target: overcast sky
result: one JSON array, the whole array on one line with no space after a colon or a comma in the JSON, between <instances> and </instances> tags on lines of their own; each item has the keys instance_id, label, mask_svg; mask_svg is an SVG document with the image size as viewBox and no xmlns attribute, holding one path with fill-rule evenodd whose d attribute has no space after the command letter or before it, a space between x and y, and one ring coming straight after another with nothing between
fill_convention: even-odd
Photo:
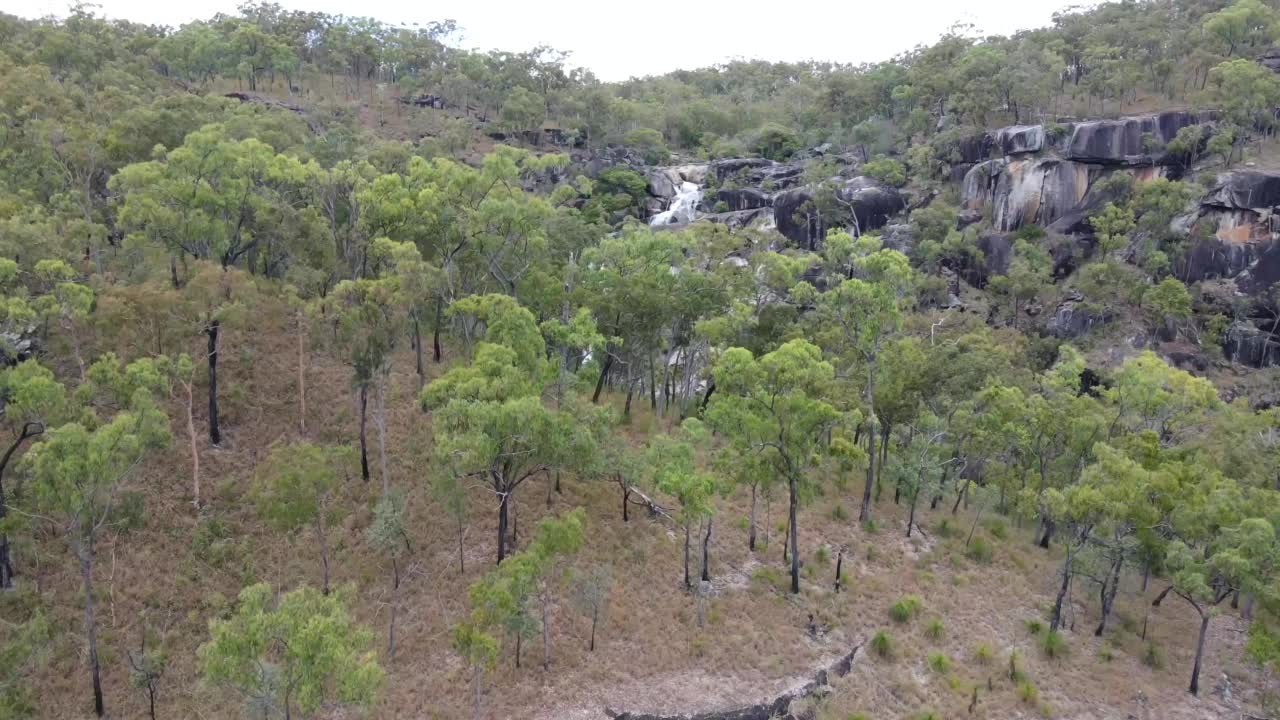
<instances>
[{"instance_id":1,"label":"overcast sky","mask_svg":"<svg viewBox=\"0 0 1280 720\"><path fill-rule=\"evenodd\" d=\"M604 0L437 0L431 3L388 0L278 0L285 7L338 14L371 16L385 22L409 25L452 17L464 30L459 46L520 51L545 43L572 53L570 63L591 68L601 79L610 80L706 66L738 57L790 61L812 59L856 63L887 59L918 44L932 42L955 22L971 23L983 34L1006 34L1047 24L1053 12L1072 3L1068 0L978 0L964 4L946 0L742 0L676 0L663 3L633 3ZM142 22L175 26L221 12L234 13L239 0L96 0L103 15ZM0 9L20 16L65 15L70 4L67 0L0 0Z\"/></svg>"}]
</instances>

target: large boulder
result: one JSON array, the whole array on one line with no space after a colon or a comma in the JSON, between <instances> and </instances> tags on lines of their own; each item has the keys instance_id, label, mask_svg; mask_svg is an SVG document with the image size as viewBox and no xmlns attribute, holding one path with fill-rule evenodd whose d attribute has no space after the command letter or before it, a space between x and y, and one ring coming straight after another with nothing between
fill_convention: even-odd
<instances>
[{"instance_id":1,"label":"large boulder","mask_svg":"<svg viewBox=\"0 0 1280 720\"><path fill-rule=\"evenodd\" d=\"M1205 205L1231 209L1269 209L1280 206L1280 174L1250 170L1228 172L1219 175L1214 186L1209 189L1201 202Z\"/></svg>"},{"instance_id":2,"label":"large boulder","mask_svg":"<svg viewBox=\"0 0 1280 720\"><path fill-rule=\"evenodd\" d=\"M1045 131L1043 125L1017 125L999 129L995 135L994 142L1004 155L1011 155L1040 152L1045 146Z\"/></svg>"},{"instance_id":3,"label":"large boulder","mask_svg":"<svg viewBox=\"0 0 1280 720\"><path fill-rule=\"evenodd\" d=\"M994 142L992 136L986 133L981 133L960 138L956 148L961 163L970 165L979 163L989 159L994 148Z\"/></svg>"},{"instance_id":4,"label":"large boulder","mask_svg":"<svg viewBox=\"0 0 1280 720\"><path fill-rule=\"evenodd\" d=\"M1110 318L1105 312L1094 308L1077 297L1065 300L1057 306L1053 315L1048 321L1046 329L1049 334L1055 337L1063 339L1074 339L1082 337L1094 326L1105 322Z\"/></svg>"},{"instance_id":5,"label":"large boulder","mask_svg":"<svg viewBox=\"0 0 1280 720\"><path fill-rule=\"evenodd\" d=\"M1176 136L1177 132L1184 127L1212 122L1213 114L1182 111L1169 111L1149 115L1121 118L1114 120L1098 120L1075 123L1070 128L1070 135L1064 146L1064 158L1088 163L1133 165L1152 164L1165 164L1169 161L1162 147ZM1147 138L1157 141L1158 145L1153 147Z\"/></svg>"},{"instance_id":6,"label":"large boulder","mask_svg":"<svg viewBox=\"0 0 1280 720\"><path fill-rule=\"evenodd\" d=\"M1237 322L1229 327L1223 338L1223 350L1227 360L1255 367L1266 367L1280 364L1280 341L1269 332L1265 332L1247 323Z\"/></svg>"},{"instance_id":7,"label":"large boulder","mask_svg":"<svg viewBox=\"0 0 1280 720\"><path fill-rule=\"evenodd\" d=\"M1267 292L1280 281L1280 241L1273 240L1259 247L1257 258L1242 272L1235 278L1237 287L1243 293L1254 296L1260 296Z\"/></svg>"},{"instance_id":8,"label":"large boulder","mask_svg":"<svg viewBox=\"0 0 1280 720\"><path fill-rule=\"evenodd\" d=\"M882 228L890 218L906 208L905 198L895 189L882 185L870 178L860 176L847 181L837 190L838 208L833 217L820 217L815 213L801 213L801 208L813 197L810 188L804 187L782 192L774 196L773 205L777 229L791 241L809 249L816 248L830 227L854 227L861 232Z\"/></svg>"},{"instance_id":9,"label":"large boulder","mask_svg":"<svg viewBox=\"0 0 1280 720\"><path fill-rule=\"evenodd\" d=\"M966 175L962 191L962 204L967 209L980 209L990 203L993 228L998 231L1008 232L1030 223L1049 225L1068 214L1082 203L1093 180L1099 176L1101 168L1053 158L1007 160L995 160L977 165Z\"/></svg>"},{"instance_id":10,"label":"large boulder","mask_svg":"<svg viewBox=\"0 0 1280 720\"><path fill-rule=\"evenodd\" d=\"M718 181L722 182L737 175L745 170L767 167L773 165L774 161L762 158L724 158L715 160L710 163L710 171Z\"/></svg>"},{"instance_id":11,"label":"large boulder","mask_svg":"<svg viewBox=\"0 0 1280 720\"><path fill-rule=\"evenodd\" d=\"M722 188L717 190L710 200L713 209L720 203L724 203L730 211L738 211L772 207L772 199L770 195L760 190L753 188Z\"/></svg>"},{"instance_id":12,"label":"large boulder","mask_svg":"<svg viewBox=\"0 0 1280 720\"><path fill-rule=\"evenodd\" d=\"M654 168L647 173L647 190L649 194L655 197L669 200L676 195L681 181L680 176L665 168Z\"/></svg>"},{"instance_id":13,"label":"large boulder","mask_svg":"<svg viewBox=\"0 0 1280 720\"><path fill-rule=\"evenodd\" d=\"M724 225L734 230L754 225L758 225L767 227L774 224L773 209L768 207L757 208L710 214L700 216L698 220L705 220L715 223Z\"/></svg>"}]
</instances>

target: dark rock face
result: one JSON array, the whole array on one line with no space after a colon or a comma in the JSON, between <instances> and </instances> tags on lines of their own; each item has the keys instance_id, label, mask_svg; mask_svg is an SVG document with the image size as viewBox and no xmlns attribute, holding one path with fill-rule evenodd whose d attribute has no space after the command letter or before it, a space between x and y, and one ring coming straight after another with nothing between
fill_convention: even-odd
<instances>
[{"instance_id":1,"label":"dark rock face","mask_svg":"<svg viewBox=\"0 0 1280 720\"><path fill-rule=\"evenodd\" d=\"M772 207L772 199L768 194L760 190L752 188L723 188L717 190L711 200L710 204L712 208L723 201L730 211L738 211Z\"/></svg>"},{"instance_id":2,"label":"dark rock face","mask_svg":"<svg viewBox=\"0 0 1280 720\"><path fill-rule=\"evenodd\" d=\"M1194 243L1188 250L1183 261L1184 265L1179 274L1185 282L1197 282L1214 279L1235 277L1246 271L1258 260L1260 248L1254 243L1241 243L1227 242L1217 239L1209 239Z\"/></svg>"},{"instance_id":3,"label":"dark rock face","mask_svg":"<svg viewBox=\"0 0 1280 720\"><path fill-rule=\"evenodd\" d=\"M1280 340L1270 334L1247 323L1235 323L1226 331L1223 343L1223 351L1228 360L1258 368L1276 365L1280 365Z\"/></svg>"},{"instance_id":4,"label":"dark rock face","mask_svg":"<svg viewBox=\"0 0 1280 720\"><path fill-rule=\"evenodd\" d=\"M1144 136L1151 136L1162 144L1172 140L1181 128L1208 122L1213 119L1211 113L1195 113L1183 111L1169 111L1151 115L1121 118L1116 120L1098 120L1074 124L1064 150L1064 158L1089 163L1134 165L1167 163L1163 150L1154 151L1144 145Z\"/></svg>"},{"instance_id":5,"label":"dark rock face","mask_svg":"<svg viewBox=\"0 0 1280 720\"><path fill-rule=\"evenodd\" d=\"M1251 295L1261 295L1280 282L1280 241L1270 241L1258 254L1257 258L1246 271L1242 272L1236 279L1237 288L1242 292Z\"/></svg>"},{"instance_id":6,"label":"dark rock face","mask_svg":"<svg viewBox=\"0 0 1280 720\"><path fill-rule=\"evenodd\" d=\"M994 143L1004 155L1011 155L1040 152L1045 146L1045 131L1043 126L1039 125L1031 126L1013 126L1002 128L996 132Z\"/></svg>"},{"instance_id":7,"label":"dark rock face","mask_svg":"<svg viewBox=\"0 0 1280 720\"><path fill-rule=\"evenodd\" d=\"M774 197L773 206L778 230L791 241L810 249L817 247L830 227L856 226L861 233L883 227L890 217L906 209L906 201L896 189L883 186L866 177L858 177L846 182L837 193L840 207L833 217L819 217L798 212L813 196L808 188L799 188L780 193Z\"/></svg>"},{"instance_id":8,"label":"dark rock face","mask_svg":"<svg viewBox=\"0 0 1280 720\"><path fill-rule=\"evenodd\" d=\"M719 181L723 181L736 175L744 170L767 167L773 165L773 161L762 158L727 158L715 160L710 163L710 171Z\"/></svg>"},{"instance_id":9,"label":"dark rock face","mask_svg":"<svg viewBox=\"0 0 1280 720\"><path fill-rule=\"evenodd\" d=\"M962 195L965 208L976 210L990 204L992 211L992 222L995 229L1004 232L1015 230L1025 224L1033 223L1048 225L1067 215L1080 206L1092 182L1100 173L1099 168L1074 162L1049 158L1022 160L995 160L975 166L966 176Z\"/></svg>"},{"instance_id":10,"label":"dark rock face","mask_svg":"<svg viewBox=\"0 0 1280 720\"><path fill-rule=\"evenodd\" d=\"M884 226L881 232L882 243L885 248L892 249L907 255L912 252L917 238L913 227L908 223L894 223Z\"/></svg>"},{"instance_id":11,"label":"dark rock face","mask_svg":"<svg viewBox=\"0 0 1280 720\"><path fill-rule=\"evenodd\" d=\"M993 138L989 134L984 133L961 138L958 143L957 150L959 154L961 163L972 165L990 159L994 146Z\"/></svg>"},{"instance_id":12,"label":"dark rock face","mask_svg":"<svg viewBox=\"0 0 1280 720\"><path fill-rule=\"evenodd\" d=\"M1271 47L1264 51L1257 59L1258 62L1274 72L1280 72L1280 47Z\"/></svg>"},{"instance_id":13,"label":"dark rock face","mask_svg":"<svg viewBox=\"0 0 1280 720\"><path fill-rule=\"evenodd\" d=\"M1093 326L1107 321L1109 317L1106 313L1092 310L1079 299L1069 299L1059 304L1055 310L1054 316L1048 320L1046 329L1052 336L1064 339L1071 339L1083 337Z\"/></svg>"},{"instance_id":14,"label":"dark rock face","mask_svg":"<svg viewBox=\"0 0 1280 720\"><path fill-rule=\"evenodd\" d=\"M1217 178L1217 182L1205 195L1201 204L1231 209L1268 209L1280 206L1280 174L1244 170L1225 173Z\"/></svg>"},{"instance_id":15,"label":"dark rock face","mask_svg":"<svg viewBox=\"0 0 1280 720\"><path fill-rule=\"evenodd\" d=\"M764 207L703 215L699 216L699 220L706 220L714 223L723 224L732 229L737 229L757 223L770 224L773 220L773 208Z\"/></svg>"}]
</instances>

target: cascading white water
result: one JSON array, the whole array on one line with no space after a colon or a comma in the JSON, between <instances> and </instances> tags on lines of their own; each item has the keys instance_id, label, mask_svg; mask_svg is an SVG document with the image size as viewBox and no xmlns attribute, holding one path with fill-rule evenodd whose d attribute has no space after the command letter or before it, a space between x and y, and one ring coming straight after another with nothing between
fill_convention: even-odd
<instances>
[{"instance_id":1,"label":"cascading white water","mask_svg":"<svg viewBox=\"0 0 1280 720\"><path fill-rule=\"evenodd\" d=\"M702 201L702 192L699 185L687 181L682 182L675 196L666 210L653 216L650 221L650 226L659 226L671 224L682 224L692 222L697 216L697 205Z\"/></svg>"}]
</instances>

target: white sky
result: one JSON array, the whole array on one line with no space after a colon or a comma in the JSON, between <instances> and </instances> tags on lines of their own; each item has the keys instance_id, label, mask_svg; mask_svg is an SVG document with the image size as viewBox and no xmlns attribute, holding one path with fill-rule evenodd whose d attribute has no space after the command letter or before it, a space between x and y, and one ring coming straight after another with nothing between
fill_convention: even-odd
<instances>
[{"instance_id":1,"label":"white sky","mask_svg":"<svg viewBox=\"0 0 1280 720\"><path fill-rule=\"evenodd\" d=\"M964 3L944 0L692 0L661 3L633 3L605 0L442 0L430 3L391 0L277 0L283 7L339 14L371 16L385 22L409 25L452 17L465 29L459 46L521 51L543 43L571 52L570 63L590 68L605 81L700 67L739 57L786 61L813 59L855 63L884 60L916 45L933 41L955 22L973 23L981 34L1007 34L1048 24L1053 12L1073 3L1069 0L980 0ZM235 13L238 0L95 0L104 16L175 26L220 12ZM0 0L0 10L25 17L68 14L69 0Z\"/></svg>"}]
</instances>

